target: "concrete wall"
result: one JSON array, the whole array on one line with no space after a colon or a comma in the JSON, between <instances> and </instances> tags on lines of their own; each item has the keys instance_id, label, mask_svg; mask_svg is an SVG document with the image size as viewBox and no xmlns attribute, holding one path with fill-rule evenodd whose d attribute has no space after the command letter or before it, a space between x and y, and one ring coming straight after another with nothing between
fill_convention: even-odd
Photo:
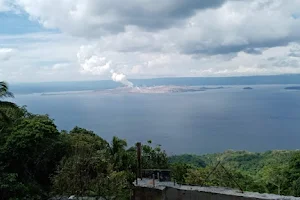
<instances>
[{"instance_id":1,"label":"concrete wall","mask_svg":"<svg viewBox=\"0 0 300 200\"><path fill-rule=\"evenodd\" d=\"M184 189L180 189L171 187L155 188L146 187L142 187L136 186L135 189L134 193L133 200L253 200L280 199L300 199L298 198L292 197L292 198L280 196L274 197L267 197L263 195L252 196L248 196L244 194L238 195L240 194L225 194L205 191L201 191Z\"/></svg>"},{"instance_id":2,"label":"concrete wall","mask_svg":"<svg viewBox=\"0 0 300 200\"><path fill-rule=\"evenodd\" d=\"M153 188L141 187L135 187L134 191L133 200L160 200L165 199L164 190L157 189Z\"/></svg>"},{"instance_id":3,"label":"concrete wall","mask_svg":"<svg viewBox=\"0 0 300 200\"><path fill-rule=\"evenodd\" d=\"M214 193L191 190L184 190L173 188L167 188L164 190L166 198L162 200L253 200L258 198L254 198L235 196L231 195Z\"/></svg>"}]
</instances>

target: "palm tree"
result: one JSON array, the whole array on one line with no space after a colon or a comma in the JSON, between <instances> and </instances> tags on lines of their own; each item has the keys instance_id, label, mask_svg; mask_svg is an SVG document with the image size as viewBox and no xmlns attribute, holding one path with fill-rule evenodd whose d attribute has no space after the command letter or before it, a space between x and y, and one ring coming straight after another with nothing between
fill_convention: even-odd
<instances>
[{"instance_id":1,"label":"palm tree","mask_svg":"<svg viewBox=\"0 0 300 200\"><path fill-rule=\"evenodd\" d=\"M114 136L110 146L110 153L113 159L114 167L121 170L125 170L128 165L127 161L128 161L126 153L127 142L126 141L119 138L115 136Z\"/></svg>"},{"instance_id":2,"label":"palm tree","mask_svg":"<svg viewBox=\"0 0 300 200\"><path fill-rule=\"evenodd\" d=\"M11 108L14 109L19 107L15 104L11 102L6 101L2 101L1 99L8 97L14 98L12 97L14 97L12 93L8 91L8 86L5 81L4 83L3 80L1 83L0 81L0 120L2 120L2 119L7 122L11 122L10 121L9 117L8 117L3 109Z\"/></svg>"}]
</instances>

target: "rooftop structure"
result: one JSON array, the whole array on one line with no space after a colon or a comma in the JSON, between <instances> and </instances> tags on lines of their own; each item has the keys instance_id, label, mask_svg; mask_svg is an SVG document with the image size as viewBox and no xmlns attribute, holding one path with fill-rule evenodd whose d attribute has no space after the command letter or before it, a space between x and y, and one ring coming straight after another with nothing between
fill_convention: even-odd
<instances>
[{"instance_id":1,"label":"rooftop structure","mask_svg":"<svg viewBox=\"0 0 300 200\"><path fill-rule=\"evenodd\" d=\"M164 200L167 199L180 199L184 200L193 199L207 199L212 200L216 199L241 200L247 199L256 200L300 200L300 197L284 196L272 194L264 194L253 192L241 192L240 190L221 187L206 187L186 185L180 185L176 183L169 181L165 181L161 182L156 179L154 183L152 179L143 178L138 180L138 184L134 183L135 187L135 199L144 199L141 195L146 195L148 200L155 199L160 199ZM150 198L152 197L148 198L148 196L153 196L154 193L156 197Z\"/></svg>"}]
</instances>

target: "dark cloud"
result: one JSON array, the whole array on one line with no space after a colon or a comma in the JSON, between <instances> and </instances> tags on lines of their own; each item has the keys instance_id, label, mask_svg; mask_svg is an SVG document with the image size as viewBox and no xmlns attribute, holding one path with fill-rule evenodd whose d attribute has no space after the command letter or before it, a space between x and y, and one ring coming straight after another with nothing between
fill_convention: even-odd
<instances>
[{"instance_id":1,"label":"dark cloud","mask_svg":"<svg viewBox=\"0 0 300 200\"><path fill-rule=\"evenodd\" d=\"M262 54L262 51L260 49L252 48L247 48L243 51L246 53L251 54L258 55Z\"/></svg>"},{"instance_id":2,"label":"dark cloud","mask_svg":"<svg viewBox=\"0 0 300 200\"><path fill-rule=\"evenodd\" d=\"M271 57L267 58L268 61L272 61L276 60L276 57Z\"/></svg>"},{"instance_id":3,"label":"dark cloud","mask_svg":"<svg viewBox=\"0 0 300 200\"><path fill-rule=\"evenodd\" d=\"M122 52L143 52L156 51L168 52L173 51L189 55L205 55L234 54L242 51L251 54L260 54L264 48L283 46L300 39L299 28L300 20L290 17L299 3L295 0L292 6L280 1L269 0L265 1L257 0L252 1L242 0L164 0L159 2L152 0L100 0L73 1L65 0L45 0L36 2L23 0L18 0L22 5L23 9L29 14L31 18L37 20L48 28L56 28L68 34L96 40L104 38L104 43L111 39L111 44L103 45L106 49ZM122 37L124 33L130 35ZM159 38L151 36L157 34ZM296 56L296 52L289 55ZM49 5L54 6L50 10Z\"/></svg>"},{"instance_id":4,"label":"dark cloud","mask_svg":"<svg viewBox=\"0 0 300 200\"><path fill-rule=\"evenodd\" d=\"M136 0L122 1L115 0L113 1L96 1L95 5L91 6L92 15L99 16L105 16L105 15L113 17L113 23L108 23L103 26L102 24L102 28L112 32L118 32L124 30L124 26L131 25L138 26L138 27L149 31L153 30L164 29L180 23L185 19L195 14L196 10L201 10L209 8L215 8L220 6L228 0L165 0L160 2L154 1L134 1Z\"/></svg>"},{"instance_id":5,"label":"dark cloud","mask_svg":"<svg viewBox=\"0 0 300 200\"><path fill-rule=\"evenodd\" d=\"M29 14L32 19L35 19L48 28L56 28L72 35L88 38L99 38L104 35L115 34L122 32L125 32L127 27L132 26L137 27L142 30L153 32L184 24L186 19L194 15L197 11L212 8L217 8L219 7L229 0L165 0L161 1L147 0L128 0L124 1L118 0L97 0L75 1L71 3L69 0L52 0L53 8L48 8L50 0L46 0L37 2L22 0L20 0L20 10L22 9Z\"/></svg>"},{"instance_id":6,"label":"dark cloud","mask_svg":"<svg viewBox=\"0 0 300 200\"><path fill-rule=\"evenodd\" d=\"M287 55L290 57L300 57L300 52L292 52Z\"/></svg>"},{"instance_id":7,"label":"dark cloud","mask_svg":"<svg viewBox=\"0 0 300 200\"><path fill-rule=\"evenodd\" d=\"M248 41L247 43L237 44L231 44L225 45L221 43L213 43L208 45L204 43L187 43L181 46L181 53L193 55L196 54L204 54L211 55L224 54L235 53L243 51L250 54L261 54L261 50L260 49L266 48L270 48L280 46L285 46L294 41L295 39L294 37L290 36L291 37L278 38L253 41Z\"/></svg>"},{"instance_id":8,"label":"dark cloud","mask_svg":"<svg viewBox=\"0 0 300 200\"><path fill-rule=\"evenodd\" d=\"M298 60L291 59L285 58L281 59L280 59L273 63L273 66L280 67L292 67L296 68L299 67L300 64Z\"/></svg>"}]
</instances>

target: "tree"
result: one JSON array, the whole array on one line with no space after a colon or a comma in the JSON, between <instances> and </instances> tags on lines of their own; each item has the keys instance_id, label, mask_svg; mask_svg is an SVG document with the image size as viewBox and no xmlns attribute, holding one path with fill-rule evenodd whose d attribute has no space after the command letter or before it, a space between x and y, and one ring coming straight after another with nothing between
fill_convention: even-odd
<instances>
[{"instance_id":1,"label":"tree","mask_svg":"<svg viewBox=\"0 0 300 200\"><path fill-rule=\"evenodd\" d=\"M286 194L291 194L295 196L300 196L300 151L296 151L292 156L288 164L286 173L285 173L288 180L286 185L290 185L289 189L286 189Z\"/></svg>"},{"instance_id":2,"label":"tree","mask_svg":"<svg viewBox=\"0 0 300 200\"><path fill-rule=\"evenodd\" d=\"M10 122L10 120L5 111L7 109L15 109L19 107L15 104L11 102L5 101L0 100L0 119L1 119L7 122ZM2 99L8 97L14 97L12 93L8 90L8 86L4 81L0 82L0 99Z\"/></svg>"},{"instance_id":3,"label":"tree","mask_svg":"<svg viewBox=\"0 0 300 200\"><path fill-rule=\"evenodd\" d=\"M71 143L71 151L68 156L62 160L56 174L52 177L53 185L53 190L55 194L64 195L89 196L101 197L107 199L121 199L126 196L128 197L130 188L129 186L127 172L120 170L123 167L119 165L123 160L122 156L125 152L124 146L126 146L124 142L118 138L114 138L110 147L105 140L94 134L85 134L86 131L82 130L82 132L75 134L73 133L69 135Z\"/></svg>"},{"instance_id":4,"label":"tree","mask_svg":"<svg viewBox=\"0 0 300 200\"><path fill-rule=\"evenodd\" d=\"M0 195L9 195L3 199L22 194L31 195L33 199L45 198L49 192L51 183L50 178L51 174L55 171L56 167L61 159L66 153L67 146L63 137L61 136L52 120L48 116L42 115L31 115L31 116L24 118L13 130L11 134L7 136L5 143L1 146L0 157L0 164L1 174L5 177L11 177L8 180L16 181L23 186L23 192L15 191L16 188L11 183L10 187L0 189ZM23 200L26 197L21 196Z\"/></svg>"},{"instance_id":5,"label":"tree","mask_svg":"<svg viewBox=\"0 0 300 200\"><path fill-rule=\"evenodd\" d=\"M76 126L70 131L70 134L82 134L95 135L95 133L94 132L80 127Z\"/></svg>"},{"instance_id":6,"label":"tree","mask_svg":"<svg viewBox=\"0 0 300 200\"><path fill-rule=\"evenodd\" d=\"M113 160L112 160L114 164L116 169L125 169L127 168L126 163L127 165L126 154L126 150L127 142L124 140L117 138L119 137L114 136L112 140L110 147L109 145L109 150Z\"/></svg>"},{"instance_id":7,"label":"tree","mask_svg":"<svg viewBox=\"0 0 300 200\"><path fill-rule=\"evenodd\" d=\"M236 188L241 189L247 191L252 191L254 190L258 192L264 192L263 188L259 182L258 183L254 181L252 177L239 171L231 169L226 168L222 165L218 165L217 167L213 166L215 167L210 166L205 168L191 169L189 171L185 179L186 183L195 185L218 186L223 187Z\"/></svg>"},{"instance_id":8,"label":"tree","mask_svg":"<svg viewBox=\"0 0 300 200\"><path fill-rule=\"evenodd\" d=\"M299 177L300 179L300 152L296 152L291 158L288 164L289 178L293 180L293 181L298 179Z\"/></svg>"},{"instance_id":9,"label":"tree","mask_svg":"<svg viewBox=\"0 0 300 200\"><path fill-rule=\"evenodd\" d=\"M208 175L210 171L208 170L211 170L207 167L208 168L189 169L187 174L185 178L185 183L192 185L204 185L204 181Z\"/></svg>"},{"instance_id":10,"label":"tree","mask_svg":"<svg viewBox=\"0 0 300 200\"><path fill-rule=\"evenodd\" d=\"M173 163L172 165L171 163L172 174L172 178L179 184L185 184L185 180L187 175L189 171L190 168L191 170L191 166L188 165L184 163Z\"/></svg>"},{"instance_id":11,"label":"tree","mask_svg":"<svg viewBox=\"0 0 300 200\"><path fill-rule=\"evenodd\" d=\"M0 141L0 146L4 144L8 136L12 134L12 133L15 129L22 121L25 118L30 116L31 114L27 111L25 106L14 109L4 109L5 114L8 116L9 120L9 122L2 120L0 120L0 136L1 134Z\"/></svg>"},{"instance_id":12,"label":"tree","mask_svg":"<svg viewBox=\"0 0 300 200\"><path fill-rule=\"evenodd\" d=\"M196 167L206 167L206 163L202 160L201 156L197 155L187 154L183 154L181 155L173 155L168 158L168 159L171 164L174 163L184 163L192 165Z\"/></svg>"},{"instance_id":13,"label":"tree","mask_svg":"<svg viewBox=\"0 0 300 200\"><path fill-rule=\"evenodd\" d=\"M287 178L285 172L286 172L286 168L285 166L271 165L267 165L269 166L265 166L262 171L262 180L265 181L266 185L267 188L269 193L277 193L278 195L282 194L282 188L287 181ZM273 186L277 187L276 188L276 190L272 190ZM269 186L267 185L271 184L271 186Z\"/></svg>"},{"instance_id":14,"label":"tree","mask_svg":"<svg viewBox=\"0 0 300 200\"><path fill-rule=\"evenodd\" d=\"M101 153L96 151L84 149L77 149L77 153L63 159L57 172L55 176L53 176L53 190L56 194L63 195L75 195L77 196L92 195L97 193L97 191L91 192L91 190L96 178L99 182L100 177L106 177L107 173L106 172L110 164L105 156Z\"/></svg>"},{"instance_id":15,"label":"tree","mask_svg":"<svg viewBox=\"0 0 300 200\"><path fill-rule=\"evenodd\" d=\"M142 147L142 167L145 169L168 169L169 167L168 158L166 152L161 149L161 145L157 145L153 147L151 146L152 142L150 139L148 142L148 144L143 144Z\"/></svg>"},{"instance_id":16,"label":"tree","mask_svg":"<svg viewBox=\"0 0 300 200\"><path fill-rule=\"evenodd\" d=\"M97 196L97 197L101 197L107 200L125 200L130 199L131 190L130 185L130 183L128 183L128 174L124 171L108 171L108 173L105 177L101 176L97 176L94 183L95 183L92 188L92 192L93 190ZM93 188L97 188L94 191Z\"/></svg>"},{"instance_id":17,"label":"tree","mask_svg":"<svg viewBox=\"0 0 300 200\"><path fill-rule=\"evenodd\" d=\"M293 189L293 195L296 196L300 196L300 178L296 179L298 180L293 181L293 185L291 186L293 186L292 191Z\"/></svg>"}]
</instances>

